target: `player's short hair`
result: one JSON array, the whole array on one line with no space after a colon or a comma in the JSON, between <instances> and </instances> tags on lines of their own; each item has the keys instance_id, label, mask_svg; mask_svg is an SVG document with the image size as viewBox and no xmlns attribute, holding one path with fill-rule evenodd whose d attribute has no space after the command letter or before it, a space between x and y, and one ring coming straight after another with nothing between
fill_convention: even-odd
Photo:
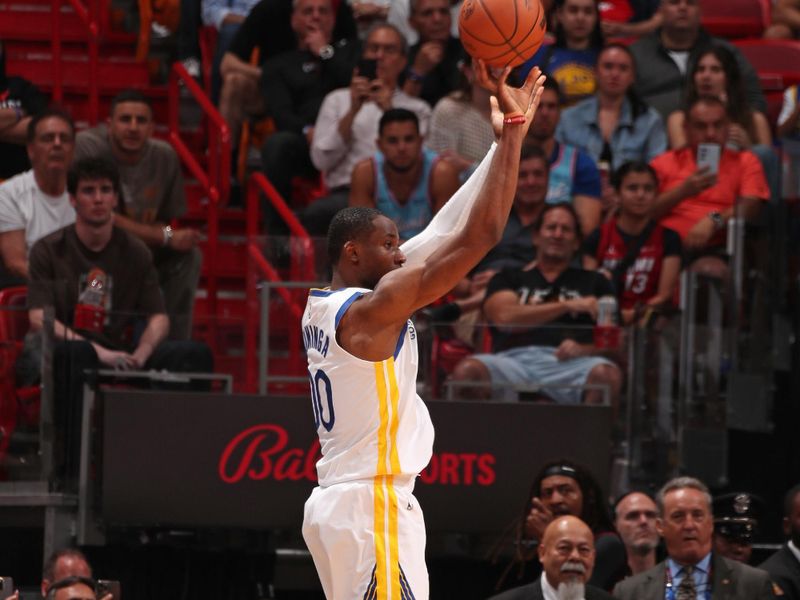
<instances>
[{"instance_id":1,"label":"player's short hair","mask_svg":"<svg viewBox=\"0 0 800 600\"><path fill-rule=\"evenodd\" d=\"M91 568L87 559L83 552L76 548L68 547L57 550L48 557L43 566L42 573L42 579L52 583L55 575L55 569L56 565L61 558L72 557L85 563L88 565L91 573Z\"/></svg>"},{"instance_id":2,"label":"player's short hair","mask_svg":"<svg viewBox=\"0 0 800 600\"><path fill-rule=\"evenodd\" d=\"M706 499L709 513L713 515L713 502L712 497L708 488L703 482L696 478L686 476L682 476L671 479L660 488L656 495L655 499L660 515L664 517L664 505L665 497L668 493L682 489L694 489L703 493Z\"/></svg>"},{"instance_id":3,"label":"player's short hair","mask_svg":"<svg viewBox=\"0 0 800 600\"><path fill-rule=\"evenodd\" d=\"M418 133L419 133L419 121L418 117L414 112L407 109L399 108L393 108L384 112L379 122L379 135L382 135L385 127L391 123L400 122L413 122Z\"/></svg>"},{"instance_id":4,"label":"player's short hair","mask_svg":"<svg viewBox=\"0 0 800 600\"><path fill-rule=\"evenodd\" d=\"M327 242L327 248L328 256L332 266L335 267L339 261L344 244L349 241L363 238L373 230L373 220L384 213L372 207L349 207L338 211L331 221L328 231Z\"/></svg>"},{"instance_id":5,"label":"player's short hair","mask_svg":"<svg viewBox=\"0 0 800 600\"><path fill-rule=\"evenodd\" d=\"M794 501L797 495L800 494L800 482L788 490L784 497L784 517L790 517L792 512Z\"/></svg>"},{"instance_id":6,"label":"player's short hair","mask_svg":"<svg viewBox=\"0 0 800 600\"><path fill-rule=\"evenodd\" d=\"M75 136L75 126L72 118L65 108L58 106L51 106L34 115L29 122L26 131L26 142L30 143L34 141L36 137L36 130L39 123L44 119L53 117L61 119L69 125L72 135Z\"/></svg>"},{"instance_id":7,"label":"player's short hair","mask_svg":"<svg viewBox=\"0 0 800 600\"><path fill-rule=\"evenodd\" d=\"M89 180L94 181L105 179L110 181L115 192L119 195L121 190L119 172L115 164L106 158L96 156L84 158L74 162L70 167L67 174L67 189L70 195L75 195L81 181Z\"/></svg>"},{"instance_id":8,"label":"player's short hair","mask_svg":"<svg viewBox=\"0 0 800 600\"><path fill-rule=\"evenodd\" d=\"M118 93L112 100L110 106L110 114L113 115L117 106L122 103L131 102L145 104L149 109L152 117L152 103L141 91L134 89L127 89Z\"/></svg>"},{"instance_id":9,"label":"player's short hair","mask_svg":"<svg viewBox=\"0 0 800 600\"><path fill-rule=\"evenodd\" d=\"M658 177L656 171L647 163L643 161L627 161L612 173L610 180L611 185L618 191L619 191L625 178L632 173L646 173L651 176L656 185L658 185Z\"/></svg>"}]
</instances>

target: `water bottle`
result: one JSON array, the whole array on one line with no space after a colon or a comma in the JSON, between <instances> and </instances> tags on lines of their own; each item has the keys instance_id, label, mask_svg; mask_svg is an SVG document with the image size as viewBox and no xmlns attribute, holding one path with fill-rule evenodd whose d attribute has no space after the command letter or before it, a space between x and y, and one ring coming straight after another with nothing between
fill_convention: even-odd
<instances>
[{"instance_id":1,"label":"water bottle","mask_svg":"<svg viewBox=\"0 0 800 600\"><path fill-rule=\"evenodd\" d=\"M102 333L105 322L105 298L107 290L107 276L103 270L95 268L88 273L86 280L86 286L79 296L75 309L73 325L76 329L94 333Z\"/></svg>"},{"instance_id":2,"label":"water bottle","mask_svg":"<svg viewBox=\"0 0 800 600\"><path fill-rule=\"evenodd\" d=\"M594 337L594 345L598 348L618 348L620 340L620 329L618 325L618 305L617 300L614 296L606 295L598 299L598 314L596 324L593 331Z\"/></svg>"}]
</instances>

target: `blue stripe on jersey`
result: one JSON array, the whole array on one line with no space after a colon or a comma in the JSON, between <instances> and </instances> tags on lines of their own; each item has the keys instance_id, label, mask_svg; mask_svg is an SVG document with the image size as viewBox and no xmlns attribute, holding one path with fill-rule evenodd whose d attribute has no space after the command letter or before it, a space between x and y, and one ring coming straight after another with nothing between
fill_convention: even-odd
<instances>
[{"instance_id":1,"label":"blue stripe on jersey","mask_svg":"<svg viewBox=\"0 0 800 600\"><path fill-rule=\"evenodd\" d=\"M394 353L394 359L397 359L402 348L404 341L405 335L408 329L408 322L406 322L403 328L400 333L399 339L398 339Z\"/></svg>"},{"instance_id":2,"label":"blue stripe on jersey","mask_svg":"<svg viewBox=\"0 0 800 600\"><path fill-rule=\"evenodd\" d=\"M344 302L338 311L335 317L335 323L334 330L338 329L340 321L344 314L353 302L365 293L358 291L360 292L354 292L353 295Z\"/></svg>"},{"instance_id":3,"label":"blue stripe on jersey","mask_svg":"<svg viewBox=\"0 0 800 600\"><path fill-rule=\"evenodd\" d=\"M371 577L364 595L364 600L374 600L376 597L377 580L376 579L376 564L372 571Z\"/></svg>"},{"instance_id":4,"label":"blue stripe on jersey","mask_svg":"<svg viewBox=\"0 0 800 600\"><path fill-rule=\"evenodd\" d=\"M322 289L314 288L309 289L309 295L315 297L327 297L331 295L336 292L336 290Z\"/></svg>"},{"instance_id":5,"label":"blue stripe on jersey","mask_svg":"<svg viewBox=\"0 0 800 600\"><path fill-rule=\"evenodd\" d=\"M406 577L403 571L402 566L398 564L400 573L401 595L401 600L415 600L415 597L413 593Z\"/></svg>"}]
</instances>

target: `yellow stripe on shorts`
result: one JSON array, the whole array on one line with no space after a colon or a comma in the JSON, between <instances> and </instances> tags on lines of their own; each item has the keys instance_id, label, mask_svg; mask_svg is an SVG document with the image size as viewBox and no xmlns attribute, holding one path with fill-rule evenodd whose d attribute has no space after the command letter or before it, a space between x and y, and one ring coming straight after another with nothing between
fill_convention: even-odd
<instances>
[{"instance_id":1,"label":"yellow stripe on shorts","mask_svg":"<svg viewBox=\"0 0 800 600\"><path fill-rule=\"evenodd\" d=\"M375 364L376 386L379 405L379 417L377 471L374 480L374 530L376 565L377 600L400 600L400 580L398 546L398 502L393 483L393 474L400 472L400 466L396 443L398 420L399 389L397 385L393 357Z\"/></svg>"}]
</instances>

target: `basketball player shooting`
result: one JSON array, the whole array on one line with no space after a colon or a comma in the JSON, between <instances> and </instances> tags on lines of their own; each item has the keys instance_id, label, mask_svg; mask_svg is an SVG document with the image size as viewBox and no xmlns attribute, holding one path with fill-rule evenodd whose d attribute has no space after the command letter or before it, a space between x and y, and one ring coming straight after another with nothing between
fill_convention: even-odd
<instances>
[{"instance_id":1,"label":"basketball player shooting","mask_svg":"<svg viewBox=\"0 0 800 600\"><path fill-rule=\"evenodd\" d=\"M476 60L479 82L492 92L492 123L497 140L470 179L459 189L424 231L400 246L396 224L375 209L360 207L344 209L333 218L328 232L328 252L334 271L329 289L311 289L302 322L310 376L312 403L322 456L317 465L319 483L305 504L303 535L315 563L326 597L330 600L360 599L427 600L429 592L425 559L425 528L421 509L412 493L415 479L430 460L434 433L428 410L416 392L417 342L411 315L452 289L500 239L511 208L516 188L521 147L541 96L544 77L534 68L521 89L507 85L508 67L496 78L490 76L484 63Z\"/></svg>"}]
</instances>

